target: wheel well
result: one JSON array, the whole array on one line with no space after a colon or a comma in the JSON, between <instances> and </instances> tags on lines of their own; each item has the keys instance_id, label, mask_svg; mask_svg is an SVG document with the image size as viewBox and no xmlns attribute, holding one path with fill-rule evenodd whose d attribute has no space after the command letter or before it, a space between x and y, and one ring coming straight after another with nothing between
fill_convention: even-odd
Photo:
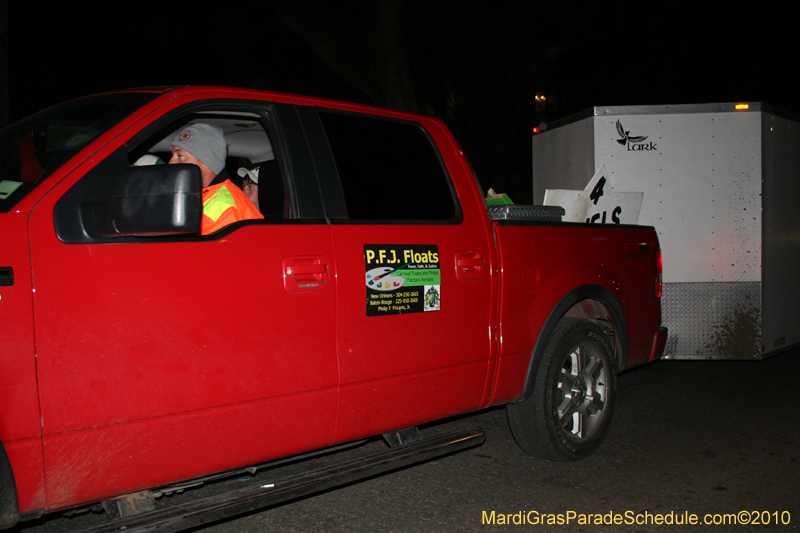
<instances>
[{"instance_id":1,"label":"wheel well","mask_svg":"<svg viewBox=\"0 0 800 533\"><path fill-rule=\"evenodd\" d=\"M575 303L562 317L586 319L590 320L603 329L606 333L614 350L615 360L617 370L624 368L625 364L625 355L621 343L616 342L619 334L620 325L614 323L620 321L614 319L614 314L601 300L588 298Z\"/></svg>"},{"instance_id":2,"label":"wheel well","mask_svg":"<svg viewBox=\"0 0 800 533\"><path fill-rule=\"evenodd\" d=\"M19 512L16 485L10 463L3 444L0 441L0 530L10 528L17 524L19 520Z\"/></svg>"},{"instance_id":3,"label":"wheel well","mask_svg":"<svg viewBox=\"0 0 800 533\"><path fill-rule=\"evenodd\" d=\"M548 341L560 320L565 317L590 319L610 334L609 339L614 350L616 371L621 371L626 367L628 341L626 324L624 314L620 305L614 296L605 287L594 285L584 285L573 290L566 295L556 304L542 327L534 347L522 395L517 401L525 400L533 394L534 377Z\"/></svg>"}]
</instances>

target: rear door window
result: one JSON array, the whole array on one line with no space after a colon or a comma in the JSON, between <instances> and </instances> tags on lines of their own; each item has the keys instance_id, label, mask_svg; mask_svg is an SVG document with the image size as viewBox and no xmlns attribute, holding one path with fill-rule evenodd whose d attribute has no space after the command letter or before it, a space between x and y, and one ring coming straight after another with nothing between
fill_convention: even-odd
<instances>
[{"instance_id":1,"label":"rear door window","mask_svg":"<svg viewBox=\"0 0 800 533\"><path fill-rule=\"evenodd\" d=\"M347 218L353 221L421 223L439 221L451 221L458 216L457 203L446 168L426 131L417 123L320 109L319 114L334 160L346 204Z\"/></svg>"}]
</instances>

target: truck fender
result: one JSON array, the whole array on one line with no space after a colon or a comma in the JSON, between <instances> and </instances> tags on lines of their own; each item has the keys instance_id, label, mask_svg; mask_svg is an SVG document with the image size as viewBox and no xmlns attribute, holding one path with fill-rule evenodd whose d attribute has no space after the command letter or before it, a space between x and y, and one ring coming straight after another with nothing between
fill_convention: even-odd
<instances>
[{"instance_id":1,"label":"truck fender","mask_svg":"<svg viewBox=\"0 0 800 533\"><path fill-rule=\"evenodd\" d=\"M534 346L522 393L517 402L524 401L532 395L534 386L534 379L548 342L558 323L575 304L584 300L597 300L611 313L616 342L616 355L615 362L617 371L624 368L628 349L628 338L626 324L621 306L613 294L604 287L596 285L584 285L574 289L564 296L555 306L545 321Z\"/></svg>"},{"instance_id":2,"label":"truck fender","mask_svg":"<svg viewBox=\"0 0 800 533\"><path fill-rule=\"evenodd\" d=\"M0 441L0 530L8 529L16 525L19 520L19 514L18 499L15 481L11 465L4 447Z\"/></svg>"}]
</instances>

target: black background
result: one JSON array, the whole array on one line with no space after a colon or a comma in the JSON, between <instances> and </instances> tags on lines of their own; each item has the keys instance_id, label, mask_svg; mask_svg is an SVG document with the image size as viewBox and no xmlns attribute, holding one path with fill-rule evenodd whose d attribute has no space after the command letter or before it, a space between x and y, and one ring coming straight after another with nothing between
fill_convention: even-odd
<instances>
[{"instance_id":1,"label":"black background","mask_svg":"<svg viewBox=\"0 0 800 533\"><path fill-rule=\"evenodd\" d=\"M692 2L591 4L520 2L434 2L418 0L396 0L400 38L382 51L387 63L395 49L405 54L408 78L417 102L410 111L429 113L443 119L455 133L470 158L483 187L508 192L517 203L531 202L530 137L532 127L598 105L670 104L745 101L761 101L798 113L794 70L798 53L797 32L788 13L768 4L710 9ZM271 6L281 0L246 0L207 4L184 2L12 2L8 7L9 111L12 122L59 101L114 89L147 86L205 84L246 87L332 98L388 106L347 81L334 64L329 68L316 50L282 21ZM306 0L308 21L324 16L315 6L325 5L341 16L323 22L332 54L359 54L359 46L337 48L337 36L353 38L365 53L390 36L371 26L369 2ZM361 78L373 77L377 85L394 83L366 63ZM547 105L536 108L535 94L547 95Z\"/></svg>"}]
</instances>

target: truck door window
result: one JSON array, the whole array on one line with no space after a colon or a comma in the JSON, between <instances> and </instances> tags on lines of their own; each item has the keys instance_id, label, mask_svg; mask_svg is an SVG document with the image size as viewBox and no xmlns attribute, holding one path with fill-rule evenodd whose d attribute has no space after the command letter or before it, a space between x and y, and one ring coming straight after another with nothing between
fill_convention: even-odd
<instances>
[{"instance_id":1,"label":"truck door window","mask_svg":"<svg viewBox=\"0 0 800 533\"><path fill-rule=\"evenodd\" d=\"M424 129L414 122L384 119L376 117L319 110L319 115L331 149L343 192L349 220L362 221L399 221L414 223L450 221L456 218L458 211L449 176L436 148Z\"/></svg>"},{"instance_id":2,"label":"truck door window","mask_svg":"<svg viewBox=\"0 0 800 533\"><path fill-rule=\"evenodd\" d=\"M228 150L224 171L219 173L212 184L221 183L226 177L241 188L245 179L258 182L257 204L265 218L237 222L216 232L217 237L244 224L284 223L298 217L287 168L276 140L277 133L266 112L245 111L241 105L237 107L207 107L188 112L179 112L147 128L132 138L111 157L91 170L64 195L56 206L55 218L57 234L62 241L70 243L103 242L189 239L200 238L196 235L121 237L95 237L84 228L80 213L80 205L89 202L101 202L106 201L118 173L127 167L154 164L166 164L171 158L171 139L189 124L205 123L221 128L225 135Z\"/></svg>"},{"instance_id":3,"label":"truck door window","mask_svg":"<svg viewBox=\"0 0 800 533\"><path fill-rule=\"evenodd\" d=\"M175 134L188 125L194 123L204 123L219 127L224 132L228 147L228 154L223 176L218 176L214 183L222 181L224 175L242 189L245 182L256 184L258 193L256 203L266 220L285 219L292 218L291 202L287 180L282 167L277 158L270 135L257 114L242 112L236 113L204 112L183 117L162 128L149 139L140 143L129 153L129 165L138 164L149 156L155 156L165 163L170 159L171 148L169 144Z\"/></svg>"}]
</instances>

